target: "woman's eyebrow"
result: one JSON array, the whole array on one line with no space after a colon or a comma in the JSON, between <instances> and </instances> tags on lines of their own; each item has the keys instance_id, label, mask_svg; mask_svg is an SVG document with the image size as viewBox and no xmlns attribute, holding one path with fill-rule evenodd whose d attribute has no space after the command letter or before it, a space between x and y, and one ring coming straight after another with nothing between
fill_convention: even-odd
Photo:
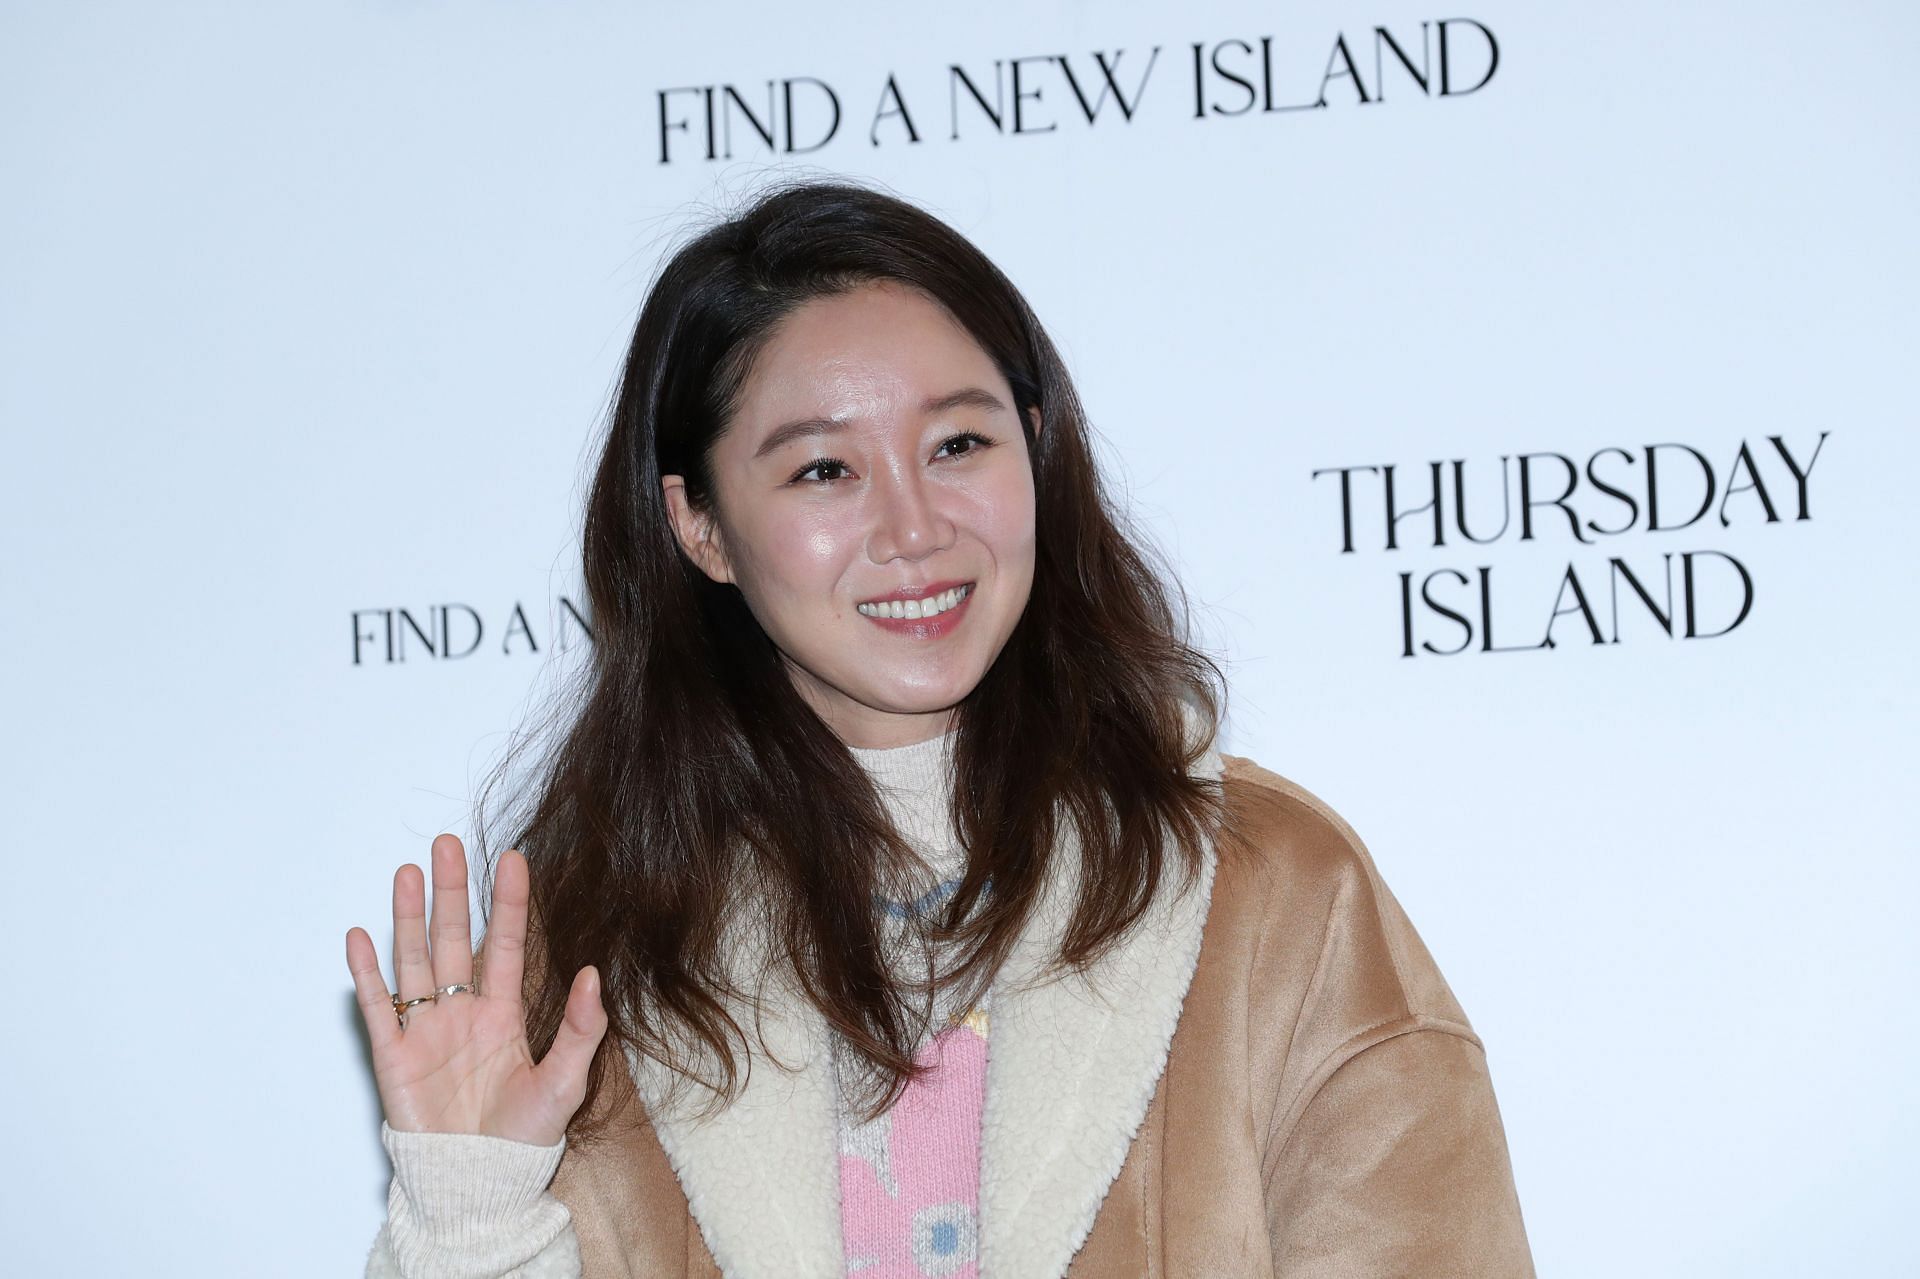
<instances>
[{"instance_id":1,"label":"woman's eyebrow","mask_svg":"<svg viewBox=\"0 0 1920 1279\"><path fill-rule=\"evenodd\" d=\"M989 411L1000 411L1006 407L1000 399L989 391L976 387L966 387L943 396L931 397L922 403L921 410L923 415L932 415L963 407L977 408Z\"/></svg>"},{"instance_id":2,"label":"woman's eyebrow","mask_svg":"<svg viewBox=\"0 0 1920 1279\"><path fill-rule=\"evenodd\" d=\"M846 422L824 418L808 418L787 423L775 429L757 447L754 455L755 461L776 451L797 439L814 434L828 434L846 430Z\"/></svg>"},{"instance_id":3,"label":"woman's eyebrow","mask_svg":"<svg viewBox=\"0 0 1920 1279\"><path fill-rule=\"evenodd\" d=\"M755 450L755 461L776 451L797 439L812 435L837 433L846 429L847 422L828 418L813 417L788 422L770 432ZM922 415L931 416L958 408L976 408L988 411L1003 411L1007 406L990 391L976 387L967 387L942 395L930 397L920 405Z\"/></svg>"}]
</instances>

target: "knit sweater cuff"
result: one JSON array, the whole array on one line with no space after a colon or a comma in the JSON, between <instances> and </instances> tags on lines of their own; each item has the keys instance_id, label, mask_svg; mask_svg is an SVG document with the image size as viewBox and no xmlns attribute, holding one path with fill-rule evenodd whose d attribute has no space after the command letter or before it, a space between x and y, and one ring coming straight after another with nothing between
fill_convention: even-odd
<instances>
[{"instance_id":1,"label":"knit sweater cuff","mask_svg":"<svg viewBox=\"0 0 1920 1279\"><path fill-rule=\"evenodd\" d=\"M398 1131L383 1122L380 1136L394 1167L389 1193L388 1242L401 1272L406 1275L471 1276L515 1273L560 1237L570 1224L569 1209L547 1191L565 1151L565 1138L547 1147L486 1135Z\"/></svg>"}]
</instances>

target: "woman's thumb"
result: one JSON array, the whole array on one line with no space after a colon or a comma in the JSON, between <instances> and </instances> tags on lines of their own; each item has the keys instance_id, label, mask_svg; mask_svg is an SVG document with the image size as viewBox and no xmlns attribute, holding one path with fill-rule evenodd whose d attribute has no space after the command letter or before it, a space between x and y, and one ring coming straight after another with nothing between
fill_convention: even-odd
<instances>
[{"instance_id":1,"label":"woman's thumb","mask_svg":"<svg viewBox=\"0 0 1920 1279\"><path fill-rule=\"evenodd\" d=\"M562 1023L541 1068L554 1068L562 1080L578 1081L583 1091L588 1066L608 1026L608 1019L602 1003L599 976L596 968L590 964L577 973L570 989Z\"/></svg>"}]
</instances>

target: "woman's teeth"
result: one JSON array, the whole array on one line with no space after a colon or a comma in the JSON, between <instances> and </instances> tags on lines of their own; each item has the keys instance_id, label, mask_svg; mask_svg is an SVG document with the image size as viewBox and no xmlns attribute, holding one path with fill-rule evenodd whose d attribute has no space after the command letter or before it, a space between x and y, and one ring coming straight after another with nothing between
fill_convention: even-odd
<instances>
[{"instance_id":1,"label":"woman's teeth","mask_svg":"<svg viewBox=\"0 0 1920 1279\"><path fill-rule=\"evenodd\" d=\"M922 619L934 617L956 606L972 592L972 585L968 584L925 599L894 600L856 605L859 613L872 617L899 619Z\"/></svg>"}]
</instances>

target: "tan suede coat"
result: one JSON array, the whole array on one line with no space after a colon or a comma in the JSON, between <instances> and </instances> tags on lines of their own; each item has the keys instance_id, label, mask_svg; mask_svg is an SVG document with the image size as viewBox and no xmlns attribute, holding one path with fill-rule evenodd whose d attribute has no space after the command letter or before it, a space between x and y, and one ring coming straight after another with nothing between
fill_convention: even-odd
<instances>
[{"instance_id":1,"label":"tan suede coat","mask_svg":"<svg viewBox=\"0 0 1920 1279\"><path fill-rule=\"evenodd\" d=\"M1150 919L1131 955L1119 957L1104 996L994 996L981 1202L982 1279L1102 1279L1106 1277L1519 1279L1534 1274L1483 1044L1350 826L1305 789L1244 759L1215 756L1232 813L1193 911ZM812 1275L833 1264L834 1234L831 1136L807 1128L820 1108L798 1084L717 1137L648 1121L645 1105L629 1105L614 1141L566 1149L550 1191L570 1210L584 1276L662 1279ZM807 1146L781 1148L796 1126Z\"/></svg>"}]
</instances>

